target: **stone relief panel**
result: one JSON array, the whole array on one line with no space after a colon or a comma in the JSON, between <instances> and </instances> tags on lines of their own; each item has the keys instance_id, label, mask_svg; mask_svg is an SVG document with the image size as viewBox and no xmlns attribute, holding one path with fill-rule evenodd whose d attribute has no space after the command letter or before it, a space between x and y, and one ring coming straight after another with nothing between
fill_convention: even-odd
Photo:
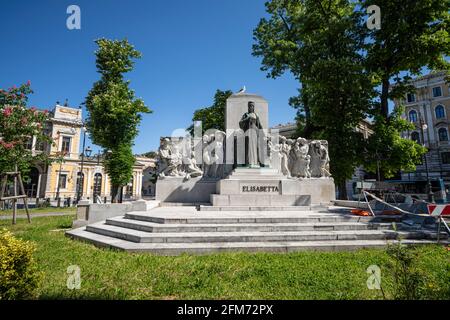
<instances>
[{"instance_id":1,"label":"stone relief panel","mask_svg":"<svg viewBox=\"0 0 450 320\"><path fill-rule=\"evenodd\" d=\"M197 163L194 150L194 146L191 139L175 138L161 138L158 153L158 175L160 179L171 177L182 177L186 179L201 177L205 179L223 179L228 174L225 172L226 132L215 130L210 133L205 133L202 137L200 142L202 152L201 156L202 164ZM274 137L269 135L264 141L267 145L269 151L271 167L276 169L281 173L288 178L297 179L322 178L331 178L329 163L328 141L324 140L310 140L300 137L296 139L288 139L280 134L276 143Z\"/></svg>"},{"instance_id":2,"label":"stone relief panel","mask_svg":"<svg viewBox=\"0 0 450 320\"><path fill-rule=\"evenodd\" d=\"M302 179L309 178L330 178L331 176L329 166L328 142L325 140L314 140L308 141L307 139L300 137L296 139L288 139L280 134L278 143L275 143L268 139L268 143L271 159L272 167L277 169L284 175L289 178L298 178Z\"/></svg>"}]
</instances>

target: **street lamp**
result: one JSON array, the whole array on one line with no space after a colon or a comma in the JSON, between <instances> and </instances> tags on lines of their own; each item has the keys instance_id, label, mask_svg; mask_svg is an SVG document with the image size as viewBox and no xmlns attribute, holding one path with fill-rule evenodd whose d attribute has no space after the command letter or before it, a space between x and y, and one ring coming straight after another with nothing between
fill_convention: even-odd
<instances>
[{"instance_id":1,"label":"street lamp","mask_svg":"<svg viewBox=\"0 0 450 320\"><path fill-rule=\"evenodd\" d=\"M83 143L81 157L81 163L79 177L79 183L77 187L77 202L82 198L84 181L84 172L83 174L84 158L85 156L90 157L92 151L90 147L85 148L86 131L87 131L85 127L83 127L84 134L83 137Z\"/></svg>"},{"instance_id":2,"label":"street lamp","mask_svg":"<svg viewBox=\"0 0 450 320\"><path fill-rule=\"evenodd\" d=\"M432 187L431 182L429 175L429 171L427 159L426 154L424 154L424 159L426 171L427 183L427 188L428 202L432 203L436 202L434 200L434 195L432 191ZM419 110L419 119L421 132L422 140L422 144L425 148L424 134L424 130L427 130L427 125L423 123L422 115L421 114Z\"/></svg>"}]
</instances>

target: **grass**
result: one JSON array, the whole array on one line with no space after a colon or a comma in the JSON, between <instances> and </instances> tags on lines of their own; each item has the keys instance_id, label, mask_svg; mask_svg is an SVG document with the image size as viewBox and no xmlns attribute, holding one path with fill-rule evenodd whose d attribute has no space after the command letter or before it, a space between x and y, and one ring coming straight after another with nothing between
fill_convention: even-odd
<instances>
[{"instance_id":1,"label":"grass","mask_svg":"<svg viewBox=\"0 0 450 320\"><path fill-rule=\"evenodd\" d=\"M54 207L48 207L46 208L43 207L39 208L30 208L29 211L32 214L55 213L54 212L68 213L68 214L77 212L76 211L76 207L64 207L60 208ZM0 216L5 215L11 215L12 217L12 211L13 210L10 209L6 210L0 210ZM18 209L16 214L26 215L26 213L25 209Z\"/></svg>"},{"instance_id":2,"label":"grass","mask_svg":"<svg viewBox=\"0 0 450 320\"><path fill-rule=\"evenodd\" d=\"M368 290L366 283L368 276L365 269L374 264L380 266L382 273L382 285L389 298L392 286L392 279L388 269L388 257L384 250L362 250L354 252L304 252L285 254L263 253L227 253L203 256L185 255L174 257L157 256L149 254L133 254L106 249L100 249L88 244L71 240L64 236L64 231L71 227L72 216L44 217L34 219L31 225L21 218L15 226L10 225L9 221L0 221L0 228L5 227L13 232L18 237L35 242L37 246L35 257L44 278L39 290L40 299L382 299L381 290ZM417 248L420 258L418 266L423 272L427 297L446 299L450 298L450 279L449 256L446 248L432 245ZM68 276L66 272L69 265L78 265L81 270L81 290L69 290L66 286Z\"/></svg>"}]
</instances>

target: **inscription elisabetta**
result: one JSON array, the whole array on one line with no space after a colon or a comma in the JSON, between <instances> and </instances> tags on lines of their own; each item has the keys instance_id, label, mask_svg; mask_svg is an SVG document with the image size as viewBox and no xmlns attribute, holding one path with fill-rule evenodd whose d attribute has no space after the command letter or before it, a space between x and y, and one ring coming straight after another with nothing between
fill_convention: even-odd
<instances>
[{"instance_id":1,"label":"inscription elisabetta","mask_svg":"<svg viewBox=\"0 0 450 320\"><path fill-rule=\"evenodd\" d=\"M279 190L278 186L242 186L242 192L278 192Z\"/></svg>"}]
</instances>

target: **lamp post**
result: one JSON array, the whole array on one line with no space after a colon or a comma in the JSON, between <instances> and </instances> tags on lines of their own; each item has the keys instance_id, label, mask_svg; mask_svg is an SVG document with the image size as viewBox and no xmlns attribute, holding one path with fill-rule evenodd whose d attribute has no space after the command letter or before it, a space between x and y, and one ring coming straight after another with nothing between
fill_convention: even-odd
<instances>
[{"instance_id":1,"label":"lamp post","mask_svg":"<svg viewBox=\"0 0 450 320\"><path fill-rule=\"evenodd\" d=\"M79 183L77 187L77 203L81 199L83 194L84 176L83 170L84 164L84 159L85 155L88 157L90 157L92 151L89 146L86 149L85 146L86 133L86 129L84 126L82 129L84 133L83 137L83 141L81 157L81 161L79 177Z\"/></svg>"},{"instance_id":2,"label":"lamp post","mask_svg":"<svg viewBox=\"0 0 450 320\"><path fill-rule=\"evenodd\" d=\"M60 207L60 193L61 181L62 163L64 162L64 158L66 155L66 153L62 151L59 154L58 162L59 162L58 181L56 197L57 203L57 207Z\"/></svg>"},{"instance_id":3,"label":"lamp post","mask_svg":"<svg viewBox=\"0 0 450 320\"><path fill-rule=\"evenodd\" d=\"M427 181L427 188L428 202L432 203L436 202L434 200L434 195L432 191L432 187L431 182L429 175L429 171L427 158L425 153L424 158ZM419 110L419 121L421 132L422 140L422 144L425 148L424 135L424 130L428 129L427 128L427 125L423 123L422 115L421 114Z\"/></svg>"}]
</instances>

